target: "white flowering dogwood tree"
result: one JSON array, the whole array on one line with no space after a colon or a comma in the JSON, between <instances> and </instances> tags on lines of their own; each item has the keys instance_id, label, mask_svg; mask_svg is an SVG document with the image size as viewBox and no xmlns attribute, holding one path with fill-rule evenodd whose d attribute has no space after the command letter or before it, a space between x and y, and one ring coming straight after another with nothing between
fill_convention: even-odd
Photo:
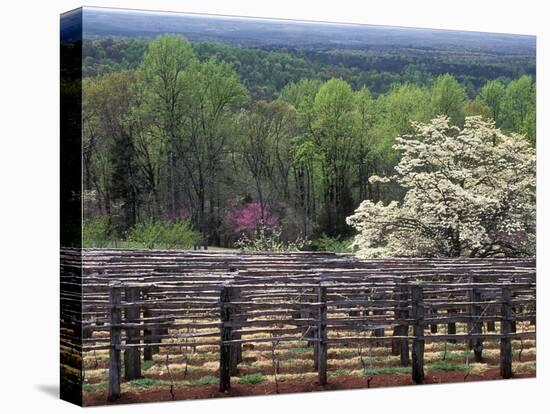
<instances>
[{"instance_id":1,"label":"white flowering dogwood tree","mask_svg":"<svg viewBox=\"0 0 550 414\"><path fill-rule=\"evenodd\" d=\"M402 154L393 176L385 177L372 176L370 182L395 182L406 191L402 201L392 201L387 205L381 202L363 201L352 216L347 218L347 223L359 231L353 243L361 257L404 256L458 257L524 256L535 254L536 186L536 164L535 151L522 135L505 135L490 122L478 117L467 117L463 129L450 125L448 118L440 116L427 123L413 123L415 134L397 138L395 146Z\"/></svg>"}]
</instances>

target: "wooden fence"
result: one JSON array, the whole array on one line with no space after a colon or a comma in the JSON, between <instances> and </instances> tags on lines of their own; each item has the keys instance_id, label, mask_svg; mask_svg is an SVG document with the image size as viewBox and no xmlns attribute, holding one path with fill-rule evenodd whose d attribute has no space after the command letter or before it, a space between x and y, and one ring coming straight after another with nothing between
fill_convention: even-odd
<instances>
[{"instance_id":1,"label":"wooden fence","mask_svg":"<svg viewBox=\"0 0 550 414\"><path fill-rule=\"evenodd\" d=\"M500 368L503 379L512 377L512 339L534 337L536 331L516 332L516 322L527 321L534 326L536 319L536 276L534 259L399 259L362 261L350 256L325 254L252 254L152 251L91 250L85 252L83 264L83 351L109 349L109 400L120 397L121 372L124 365L124 380L141 378L141 359L148 360L163 347L184 347L219 346L219 387L221 392L228 390L241 361L243 344L251 343L307 342L313 346L314 367L321 385L327 384L327 357L330 347L339 344L357 344L386 343L394 355L399 355L401 366L410 366L413 382L424 383L424 348L427 341L464 342L474 351L475 361L482 361L484 340L500 341ZM457 334L457 324L466 328ZM110 335L93 335L106 331Z\"/></svg>"}]
</instances>

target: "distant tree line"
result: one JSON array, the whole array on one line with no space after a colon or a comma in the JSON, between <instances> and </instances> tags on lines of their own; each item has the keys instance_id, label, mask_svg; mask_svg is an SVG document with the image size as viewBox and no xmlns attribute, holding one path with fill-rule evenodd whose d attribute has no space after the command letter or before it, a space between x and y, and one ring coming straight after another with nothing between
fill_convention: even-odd
<instances>
[{"instance_id":1,"label":"distant tree line","mask_svg":"<svg viewBox=\"0 0 550 414\"><path fill-rule=\"evenodd\" d=\"M306 78L325 81L334 78L343 78L356 90L367 84L374 97L388 92L393 84L408 82L431 87L439 75L450 73L465 87L469 98L475 97L486 82L497 79L504 83L525 75L534 76L536 71L535 60L532 55L515 53L506 54L486 53L477 51L425 49L394 46L372 46L365 50L335 49L320 46L315 48L295 48L283 47L275 49L249 48L219 43L198 42L191 45L200 61L214 58L232 64L253 99L275 99L287 83ZM84 60L83 73L85 77L101 75L115 71L137 69L151 40L109 37L84 40L83 48Z\"/></svg>"},{"instance_id":2,"label":"distant tree line","mask_svg":"<svg viewBox=\"0 0 550 414\"><path fill-rule=\"evenodd\" d=\"M288 240L332 237L337 239L352 236L353 230L345 221L362 201L387 202L403 198L403 190L397 185L382 185L370 182L369 177L391 175L400 155L393 147L396 137L414 132L411 121L427 121L439 115L447 116L452 124L462 128L467 116L478 115L505 131L525 134L534 147L535 139L535 86L530 75L525 75L509 81L491 80L482 85L473 97L468 85L447 73L422 81L425 71L407 72L394 81L385 93L372 93L368 79L360 82L334 72L315 72L308 59L283 52L268 52L208 44L193 45L182 37L166 35L151 42L106 39L84 42L85 72L89 75L84 81L84 203L87 220L108 217L109 234L124 238L141 222L186 221L211 245L232 246L240 237L266 225L278 229L278 234Z\"/></svg>"}]
</instances>

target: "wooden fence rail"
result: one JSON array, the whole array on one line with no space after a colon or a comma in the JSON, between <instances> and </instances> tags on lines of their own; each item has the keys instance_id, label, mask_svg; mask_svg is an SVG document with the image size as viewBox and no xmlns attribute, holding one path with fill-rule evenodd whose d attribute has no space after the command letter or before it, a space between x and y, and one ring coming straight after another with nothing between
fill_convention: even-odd
<instances>
[{"instance_id":1,"label":"wooden fence rail","mask_svg":"<svg viewBox=\"0 0 550 414\"><path fill-rule=\"evenodd\" d=\"M328 352L331 346L342 344L352 346L386 344L402 366L410 366L413 382L424 383L424 349L428 341L471 343L475 361L482 361L485 341L500 341L500 371L503 378L512 378L512 339L533 338L536 318L536 275L533 259L400 259L361 261L349 256L325 254L241 254L197 251L193 252L92 250L84 255L83 298L68 294L62 298L64 317L70 319L70 309L82 299L85 319L82 324L84 351L109 350L109 378L108 399L114 400L119 397L123 366L126 381L141 377L141 360L150 360L163 348L217 347L219 354L219 390L224 392L231 388L231 377L237 375L245 344L294 342L310 344L313 348L313 363L320 385L328 383ZM513 330L517 322L530 322L532 327L527 331ZM73 277L61 282L77 286ZM68 319L61 324L76 323Z\"/></svg>"},{"instance_id":2,"label":"wooden fence rail","mask_svg":"<svg viewBox=\"0 0 550 414\"><path fill-rule=\"evenodd\" d=\"M327 300L332 289L338 289L337 285L318 284L316 296L309 302L293 303L302 308L317 309L307 314L314 316L303 319L281 319L257 321L247 321L246 314L238 314L235 309L258 309L258 303L244 301L236 292L243 290L240 286L225 285L220 288L219 310L219 323L214 324L219 330L178 336L174 334L157 335L153 341L150 327L155 325L139 321L139 307L147 305L147 300L139 301L141 290L151 291L152 286L126 286L117 281L110 285L110 328L109 400L117 399L120 394L121 369L120 352L124 350L125 380L138 379L141 375L140 347L147 350L153 347L219 345L219 391L224 392L231 388L231 378L239 362L242 343L294 341L307 341L314 344L314 360L320 386L327 384L327 360L329 344L341 343L390 341L398 344L401 365L409 365L409 343L411 343L411 379L418 384L424 383L424 350L426 341L472 341L476 363L482 361L483 339L500 339L500 364L502 378L512 377L512 338L533 337L536 332L512 333L511 323L517 319L512 315L512 293L510 285L503 285L500 290L500 300L482 301L483 289L475 287L470 299L466 304L472 313L440 318L425 318L431 308L425 296L423 284L393 285L399 297L398 306L393 311L394 319L388 315L380 315L381 309L387 314L392 308L370 308L375 311L373 318L385 317L383 321L369 321L370 316L358 317L329 318L331 312L342 312L343 301L333 302ZM458 322L469 321L470 330L464 334L449 333L445 334L425 334L430 324L443 324L451 321ZM347 332L371 330L374 336L361 336L329 337L330 333L343 326ZM501 328L500 333L482 333L482 321L499 320ZM394 327L393 335L385 337L376 335L376 331L385 327ZM487 308L482 312L483 306L491 305L500 304L500 313L487 314ZM265 338L243 338L242 335L267 334ZM185 339L185 342L162 342L161 338ZM218 336L218 340L195 341L200 338L210 338ZM307 325L312 336L305 336L303 328ZM276 303L268 302L268 308L280 306ZM297 328L280 327L281 322ZM124 343L121 338L123 328L126 332ZM451 301L446 306L459 306ZM124 301L120 300L124 290ZM251 330L244 326L255 326ZM361 301L364 306L369 301ZM409 336L409 326L413 332ZM525 299L521 303L530 303ZM373 301L375 306L380 301Z\"/></svg>"}]
</instances>

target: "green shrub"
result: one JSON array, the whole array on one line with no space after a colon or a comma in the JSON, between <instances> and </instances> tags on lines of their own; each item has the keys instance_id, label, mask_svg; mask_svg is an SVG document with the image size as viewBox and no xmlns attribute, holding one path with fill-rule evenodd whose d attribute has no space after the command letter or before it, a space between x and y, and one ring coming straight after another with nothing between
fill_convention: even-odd
<instances>
[{"instance_id":1,"label":"green shrub","mask_svg":"<svg viewBox=\"0 0 550 414\"><path fill-rule=\"evenodd\" d=\"M259 373L258 373L247 375L240 377L239 382L241 384L255 384L263 382L267 380L267 379L263 374Z\"/></svg>"},{"instance_id":2,"label":"green shrub","mask_svg":"<svg viewBox=\"0 0 550 414\"><path fill-rule=\"evenodd\" d=\"M155 221L151 220L134 225L129 232L128 241L140 243L151 249L157 246L162 246L166 248L180 247L181 248L189 248L199 241L201 236L193 227L189 220L177 220L173 222L169 221Z\"/></svg>"},{"instance_id":3,"label":"green shrub","mask_svg":"<svg viewBox=\"0 0 550 414\"><path fill-rule=\"evenodd\" d=\"M323 233L319 238L312 242L312 245L316 250L321 251L340 253L347 253L352 252L351 244L353 240L351 239L345 239L341 240L340 237L330 237Z\"/></svg>"},{"instance_id":4,"label":"green shrub","mask_svg":"<svg viewBox=\"0 0 550 414\"><path fill-rule=\"evenodd\" d=\"M195 244L200 241L201 235L198 231L194 230L193 226L189 220L178 220L174 222L166 222L165 224L163 238L162 242L170 247L177 246L188 248L192 247Z\"/></svg>"},{"instance_id":5,"label":"green shrub","mask_svg":"<svg viewBox=\"0 0 550 414\"><path fill-rule=\"evenodd\" d=\"M83 245L85 247L105 247L111 241L114 236L114 232L111 226L110 216L105 215L100 217L89 219L83 219L82 233Z\"/></svg>"},{"instance_id":6,"label":"green shrub","mask_svg":"<svg viewBox=\"0 0 550 414\"><path fill-rule=\"evenodd\" d=\"M128 240L134 242L144 244L149 248L153 248L161 239L164 228L163 222L157 221L151 221L144 222L135 224L129 231L128 236Z\"/></svg>"}]
</instances>

